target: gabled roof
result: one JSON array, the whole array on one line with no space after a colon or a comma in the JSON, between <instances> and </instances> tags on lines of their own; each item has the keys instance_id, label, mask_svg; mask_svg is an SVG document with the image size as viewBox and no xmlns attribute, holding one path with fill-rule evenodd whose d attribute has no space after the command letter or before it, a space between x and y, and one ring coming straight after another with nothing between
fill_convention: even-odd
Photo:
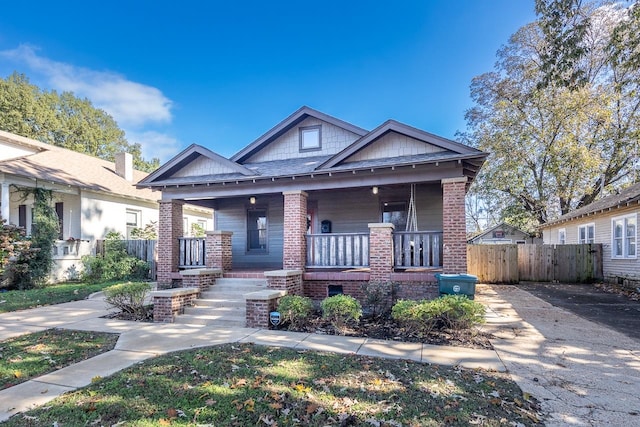
<instances>
[{"instance_id":1,"label":"gabled roof","mask_svg":"<svg viewBox=\"0 0 640 427\"><path fill-rule=\"evenodd\" d=\"M474 241L490 235L496 230L501 229L508 229L514 232L519 232L527 236L530 234L518 228L504 222L502 222L468 239L468 242Z\"/></svg>"},{"instance_id":2,"label":"gabled roof","mask_svg":"<svg viewBox=\"0 0 640 427\"><path fill-rule=\"evenodd\" d=\"M159 181L174 174L178 171L186 166L199 156L203 156L218 164L226 167L232 171L230 175L249 176L255 176L256 172L241 165L233 161L227 159L202 146L196 144L192 144L168 162L149 175L139 183L141 185L150 183L154 181Z\"/></svg>"},{"instance_id":3,"label":"gabled roof","mask_svg":"<svg viewBox=\"0 0 640 427\"><path fill-rule=\"evenodd\" d=\"M625 207L635 203L640 203L640 182L628 187L615 194L605 197L573 211L561 216L555 220L549 222L540 226L540 228L545 228L564 222L583 217L589 215L611 210L615 208Z\"/></svg>"},{"instance_id":4,"label":"gabled roof","mask_svg":"<svg viewBox=\"0 0 640 427\"><path fill-rule=\"evenodd\" d=\"M440 137L393 120L388 120L362 137L324 163L318 166L317 169L331 168L336 166L361 150L365 148L384 135L389 132L396 132L410 137L442 148L451 152L450 154L473 154L471 155L483 154L482 152L471 147Z\"/></svg>"},{"instance_id":5,"label":"gabled roof","mask_svg":"<svg viewBox=\"0 0 640 427\"><path fill-rule=\"evenodd\" d=\"M43 182L74 186L90 190L106 192L124 196L157 202L158 196L148 189L136 189L135 183L147 176L145 172L133 170L133 183L116 174L114 163L67 149L39 142L31 139L5 132L0 131L0 140L11 143L17 143L37 148L37 152L17 158L0 161L0 173L10 174Z\"/></svg>"},{"instance_id":6,"label":"gabled roof","mask_svg":"<svg viewBox=\"0 0 640 427\"><path fill-rule=\"evenodd\" d=\"M334 172L344 177L349 172L354 178L358 171L381 171L395 171L396 167L413 170L417 168L439 170L433 175L452 173L453 168L461 168L457 173L473 179L486 158L488 154L460 143L431 134L390 119L371 132L307 107L302 107L228 160L199 145L192 145L140 182L138 186L166 189L181 187L211 186L217 183L224 187L227 183L242 184L259 184L267 186L279 179L315 178L319 176L332 177ZM309 116L339 127L359 137L339 153L269 160L248 162L254 155L295 127ZM356 153L376 143L388 133L398 133L419 146L422 142L431 148L414 152L410 150L403 154L353 157ZM199 155L211 159L211 167L196 165L188 169L190 162L198 161ZM362 185L363 180L361 175L355 179ZM397 173L395 180L401 179Z\"/></svg>"},{"instance_id":7,"label":"gabled roof","mask_svg":"<svg viewBox=\"0 0 640 427\"><path fill-rule=\"evenodd\" d=\"M313 109L306 106L303 106L295 112L272 128L253 142L230 158L233 162L244 162L252 155L263 148L293 127L308 117L313 117L342 128L361 136L367 134L366 130L349 123Z\"/></svg>"}]
</instances>

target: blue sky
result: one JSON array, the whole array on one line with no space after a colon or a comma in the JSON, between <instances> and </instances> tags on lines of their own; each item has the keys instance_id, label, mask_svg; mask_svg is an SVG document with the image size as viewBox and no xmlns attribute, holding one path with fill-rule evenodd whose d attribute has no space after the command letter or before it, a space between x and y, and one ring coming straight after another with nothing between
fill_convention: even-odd
<instances>
[{"instance_id":1,"label":"blue sky","mask_svg":"<svg viewBox=\"0 0 640 427\"><path fill-rule=\"evenodd\" d=\"M96 3L75 1L54 2L37 0L28 2L4 2L0 16L0 74L4 79L15 70L26 75L41 88L72 91L110 113L126 132L129 142L141 142L145 157L160 157L164 162L192 143L198 143L228 158L304 104L369 130L391 118L450 139L465 128L464 112L472 105L468 89L473 77L492 70L497 51L518 28L535 19L533 0L387 1L226 1L112 1Z\"/></svg>"}]
</instances>

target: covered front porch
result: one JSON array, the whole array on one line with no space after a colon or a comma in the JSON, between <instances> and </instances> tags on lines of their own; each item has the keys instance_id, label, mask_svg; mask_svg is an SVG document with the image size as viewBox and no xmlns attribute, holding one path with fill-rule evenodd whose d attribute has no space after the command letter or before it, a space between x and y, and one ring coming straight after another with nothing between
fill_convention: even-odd
<instances>
[{"instance_id":1,"label":"covered front porch","mask_svg":"<svg viewBox=\"0 0 640 427\"><path fill-rule=\"evenodd\" d=\"M466 178L461 177L416 185L411 199L411 184L331 190L298 190L223 198L201 202L214 208L215 230L209 231L204 238L190 238L182 236L182 200L162 201L159 223L158 282L167 286L179 276L178 271L196 268L219 268L228 276L247 271L299 271L304 284L305 293L320 298L330 293L329 286L343 286L343 290L369 283L389 283L424 284L435 282L434 274L438 272L466 273L466 251L464 201ZM405 231L410 216L409 206L414 203L417 223L425 229ZM189 203L199 203L190 198Z\"/></svg>"}]
</instances>

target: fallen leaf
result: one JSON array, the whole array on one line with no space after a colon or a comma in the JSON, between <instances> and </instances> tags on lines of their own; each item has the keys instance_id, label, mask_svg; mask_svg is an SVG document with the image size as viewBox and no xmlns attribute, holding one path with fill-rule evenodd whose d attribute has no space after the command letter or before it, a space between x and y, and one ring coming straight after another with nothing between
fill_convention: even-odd
<instances>
[{"instance_id":1,"label":"fallen leaf","mask_svg":"<svg viewBox=\"0 0 640 427\"><path fill-rule=\"evenodd\" d=\"M178 412L173 408L169 408L166 412L168 417L171 419L172 418L177 418L178 414Z\"/></svg>"},{"instance_id":2,"label":"fallen leaf","mask_svg":"<svg viewBox=\"0 0 640 427\"><path fill-rule=\"evenodd\" d=\"M306 413L309 414L309 415L314 413L319 407L320 406L314 403L311 403L307 405L306 409Z\"/></svg>"}]
</instances>

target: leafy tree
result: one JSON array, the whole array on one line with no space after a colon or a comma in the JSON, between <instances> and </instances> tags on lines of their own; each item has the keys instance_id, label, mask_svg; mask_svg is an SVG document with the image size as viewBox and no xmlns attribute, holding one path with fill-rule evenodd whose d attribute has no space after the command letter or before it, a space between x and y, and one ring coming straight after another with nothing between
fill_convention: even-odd
<instances>
[{"instance_id":1,"label":"leafy tree","mask_svg":"<svg viewBox=\"0 0 640 427\"><path fill-rule=\"evenodd\" d=\"M491 154L473 188L473 193L481 197L493 196L500 205L503 218L512 224L528 230L553 218L596 200L600 195L633 180L633 154L638 152L638 132L640 128L640 98L632 86L639 81L638 69L612 61L608 46L620 18L626 11L619 6L609 5L595 8L591 3L580 13L587 13L588 26L581 43L587 47L579 61L571 62L572 75L585 76L583 85L538 84L544 80L548 70L543 67L545 52L549 51L548 36L538 22L524 26L511 37L508 44L499 51L495 70L474 78L471 91L475 106L466 113L468 128L462 138ZM634 81L625 86L620 83Z\"/></svg>"},{"instance_id":2,"label":"leafy tree","mask_svg":"<svg viewBox=\"0 0 640 427\"><path fill-rule=\"evenodd\" d=\"M131 237L135 239L148 240L157 240L157 221L151 221L145 225L144 228L134 228L131 232Z\"/></svg>"},{"instance_id":3,"label":"leafy tree","mask_svg":"<svg viewBox=\"0 0 640 427\"><path fill-rule=\"evenodd\" d=\"M127 142L124 131L120 129L114 119L104 111L93 106L90 100L78 98L70 92L63 92L59 94L55 91L47 92L30 83L27 77L22 74L14 73L5 79L0 79L0 129L51 144L87 154L110 161L114 161L116 153L126 151L132 154L135 168L145 171L155 170L159 165L159 160L155 158L149 161L142 158L140 144Z\"/></svg>"},{"instance_id":4,"label":"leafy tree","mask_svg":"<svg viewBox=\"0 0 640 427\"><path fill-rule=\"evenodd\" d=\"M545 41L543 48L540 52L540 69L542 73L538 86L543 87L550 85L559 85L574 89L583 86L587 81L586 71L576 65L587 52L588 48L585 42L585 36L589 27L589 17L584 13L581 0L535 0L535 11L539 16L539 26Z\"/></svg>"}]
</instances>

